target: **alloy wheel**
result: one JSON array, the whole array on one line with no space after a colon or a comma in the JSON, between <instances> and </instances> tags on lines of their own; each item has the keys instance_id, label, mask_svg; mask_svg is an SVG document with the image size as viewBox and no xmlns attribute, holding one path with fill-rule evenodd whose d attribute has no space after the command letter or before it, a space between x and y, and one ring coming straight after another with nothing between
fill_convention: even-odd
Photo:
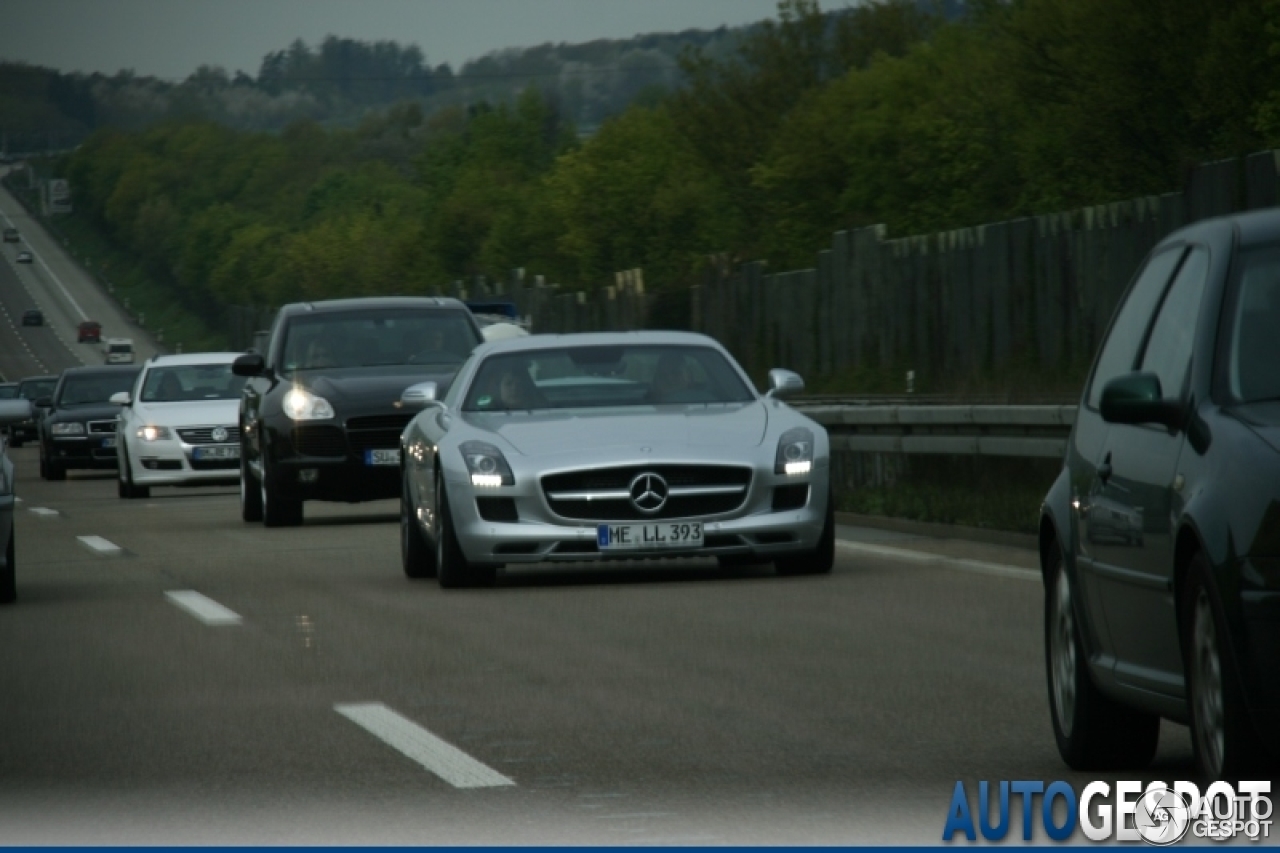
<instances>
[{"instance_id":1,"label":"alloy wheel","mask_svg":"<svg viewBox=\"0 0 1280 853\"><path fill-rule=\"evenodd\" d=\"M1202 748L1207 770L1216 777L1223 766L1225 749L1225 721L1222 664L1220 657L1214 616L1207 591L1201 587L1195 601L1191 656L1192 676L1192 698L1197 739Z\"/></svg>"},{"instance_id":2,"label":"alloy wheel","mask_svg":"<svg viewBox=\"0 0 1280 853\"><path fill-rule=\"evenodd\" d=\"M1069 737L1073 730L1076 695L1077 666L1075 628L1069 579L1064 569L1059 567L1053 591L1054 598L1053 621L1051 628L1051 653L1055 714L1063 734Z\"/></svg>"}]
</instances>

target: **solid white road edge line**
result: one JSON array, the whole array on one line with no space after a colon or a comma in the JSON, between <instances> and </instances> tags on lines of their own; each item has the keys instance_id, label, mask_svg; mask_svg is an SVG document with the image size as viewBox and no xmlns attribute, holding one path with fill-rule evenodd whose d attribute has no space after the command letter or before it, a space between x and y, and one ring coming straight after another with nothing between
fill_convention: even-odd
<instances>
[{"instance_id":1,"label":"solid white road edge line","mask_svg":"<svg viewBox=\"0 0 1280 853\"><path fill-rule=\"evenodd\" d=\"M904 560L920 564L954 568L962 570L1021 580L1040 581L1042 577L1038 571L1009 565L962 558L957 558L931 553L892 547L853 542L836 539L836 546L842 549L886 558Z\"/></svg>"},{"instance_id":2,"label":"solid white road edge line","mask_svg":"<svg viewBox=\"0 0 1280 853\"><path fill-rule=\"evenodd\" d=\"M78 536L77 539L86 547L93 552L103 556L118 556L123 553L123 549L102 537L94 535L87 536Z\"/></svg>"},{"instance_id":3,"label":"solid white road edge line","mask_svg":"<svg viewBox=\"0 0 1280 853\"><path fill-rule=\"evenodd\" d=\"M516 785L514 781L480 762L389 708L381 703L346 703L334 705L335 710L456 788L476 788Z\"/></svg>"},{"instance_id":4,"label":"solid white road edge line","mask_svg":"<svg viewBox=\"0 0 1280 853\"><path fill-rule=\"evenodd\" d=\"M188 590L166 591L165 595L170 601L207 625L216 626L240 625L243 621L240 615L196 591Z\"/></svg>"}]
</instances>

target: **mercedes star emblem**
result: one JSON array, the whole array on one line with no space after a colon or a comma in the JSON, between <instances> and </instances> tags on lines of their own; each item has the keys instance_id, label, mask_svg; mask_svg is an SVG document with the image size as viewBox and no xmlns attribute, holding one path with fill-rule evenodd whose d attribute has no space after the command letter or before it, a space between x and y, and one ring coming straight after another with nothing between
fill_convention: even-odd
<instances>
[{"instance_id":1,"label":"mercedes star emblem","mask_svg":"<svg viewBox=\"0 0 1280 853\"><path fill-rule=\"evenodd\" d=\"M669 492L668 484L660 475L650 472L644 472L634 477L628 488L630 499L635 508L644 514L655 514L666 504Z\"/></svg>"}]
</instances>

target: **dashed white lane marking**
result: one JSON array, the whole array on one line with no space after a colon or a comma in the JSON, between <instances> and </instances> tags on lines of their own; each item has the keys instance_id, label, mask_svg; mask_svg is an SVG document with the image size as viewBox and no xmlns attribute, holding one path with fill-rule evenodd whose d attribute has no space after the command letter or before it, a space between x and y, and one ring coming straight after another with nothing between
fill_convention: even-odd
<instances>
[{"instance_id":1,"label":"dashed white lane marking","mask_svg":"<svg viewBox=\"0 0 1280 853\"><path fill-rule=\"evenodd\" d=\"M78 536L77 539L86 547L93 552L102 556L119 556L123 554L123 549L119 546L102 537L94 535L88 536Z\"/></svg>"},{"instance_id":2,"label":"dashed white lane marking","mask_svg":"<svg viewBox=\"0 0 1280 853\"><path fill-rule=\"evenodd\" d=\"M238 625L242 623L241 616L213 600L195 591L189 590L175 590L165 592L166 597L177 606L186 611L207 625L216 626Z\"/></svg>"},{"instance_id":3,"label":"dashed white lane marking","mask_svg":"<svg viewBox=\"0 0 1280 853\"><path fill-rule=\"evenodd\" d=\"M42 518L50 518L57 517L60 513L56 510L43 507L31 507L27 511Z\"/></svg>"},{"instance_id":4,"label":"dashed white lane marking","mask_svg":"<svg viewBox=\"0 0 1280 853\"><path fill-rule=\"evenodd\" d=\"M1042 578L1038 571L1010 565L948 556L899 548L847 541L837 539L836 546L842 549L870 555L913 562L919 564L950 568L1014 579L1039 582Z\"/></svg>"},{"instance_id":5,"label":"dashed white lane marking","mask_svg":"<svg viewBox=\"0 0 1280 853\"><path fill-rule=\"evenodd\" d=\"M335 710L456 788L478 788L516 785L514 781L480 762L380 703L350 703L334 705Z\"/></svg>"}]
</instances>

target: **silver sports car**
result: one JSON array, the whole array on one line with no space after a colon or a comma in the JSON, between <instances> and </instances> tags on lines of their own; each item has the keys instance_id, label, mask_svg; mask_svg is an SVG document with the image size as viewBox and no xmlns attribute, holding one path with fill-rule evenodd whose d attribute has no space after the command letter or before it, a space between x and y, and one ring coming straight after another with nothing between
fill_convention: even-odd
<instances>
[{"instance_id":1,"label":"silver sports car","mask_svg":"<svg viewBox=\"0 0 1280 853\"><path fill-rule=\"evenodd\" d=\"M829 442L825 429L778 399L805 386L799 375L778 368L770 372L771 390L762 397L727 351L710 337L675 331L532 336L484 343L474 350L441 400L435 382L420 383L405 390L401 405L422 409L402 432L401 546L404 571L411 578L436 576L443 587L491 583L501 565L545 562L715 556L724 564L773 561L781 574L829 573L833 563L834 528L829 479Z\"/></svg>"}]
</instances>

